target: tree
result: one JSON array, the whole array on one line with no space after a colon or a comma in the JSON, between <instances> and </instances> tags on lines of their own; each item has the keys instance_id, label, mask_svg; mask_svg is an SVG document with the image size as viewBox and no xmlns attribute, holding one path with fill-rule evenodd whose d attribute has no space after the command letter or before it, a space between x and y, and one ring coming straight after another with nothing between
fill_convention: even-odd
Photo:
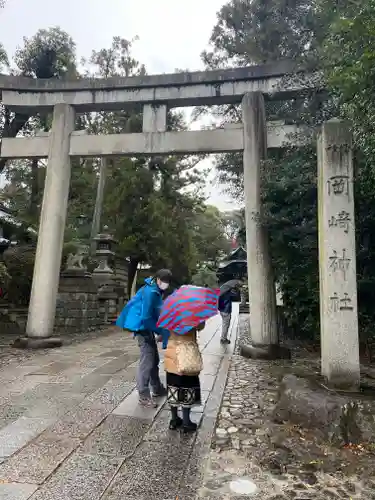
<instances>
[{"instance_id":1,"label":"tree","mask_svg":"<svg viewBox=\"0 0 375 500\"><path fill-rule=\"evenodd\" d=\"M375 93L373 88L375 52L375 0L361 0L355 3L347 1L337 4L334 10L335 15L328 35L321 49L321 56L324 64L326 78L340 111L340 116L348 121L351 125L356 148L355 199L357 262L359 317L362 336L373 335L374 314L373 310L375 283L375 258L373 242L375 238L375 164L374 160L375 146L374 132L375 100ZM323 0L318 4L322 15L332 9L327 1Z\"/></svg>"},{"instance_id":2,"label":"tree","mask_svg":"<svg viewBox=\"0 0 375 500\"><path fill-rule=\"evenodd\" d=\"M129 258L129 287L139 263L146 263L154 267L170 267L178 283L187 281L195 269L197 257L191 226L195 207L201 200L200 191L203 184L204 172L196 170L196 160L172 156L167 158L118 158L111 162L108 168L108 175L103 204L103 219L115 232L121 254ZM132 42L114 36L112 44L109 48L94 52L86 62L88 75L104 77L115 76L128 76L145 74L145 67L131 56ZM142 106L136 105L131 108L123 111L108 113L98 113L86 117L86 127L93 133L119 133L140 132L142 128ZM181 113L168 113L168 129L181 129L185 127Z\"/></svg>"},{"instance_id":3,"label":"tree","mask_svg":"<svg viewBox=\"0 0 375 500\"><path fill-rule=\"evenodd\" d=\"M17 68L14 72L32 78L48 78L77 77L76 65L75 44L70 36L59 28L51 28L40 30L30 39L25 38L23 47L17 50L14 58ZM30 224L37 225L42 196L42 189L44 184L45 166L43 162L33 159L13 162L9 163L6 173L7 185L3 191L11 208L17 208L17 212L23 219L28 220ZM31 117L26 115L17 113L13 114L3 107L2 137L14 137L22 130L23 135L34 135L36 130L41 128L48 132L51 125L51 117L47 115L39 115ZM5 161L0 159L0 172L5 168Z\"/></svg>"},{"instance_id":4,"label":"tree","mask_svg":"<svg viewBox=\"0 0 375 500\"><path fill-rule=\"evenodd\" d=\"M322 48L321 53L326 70L327 81L335 96L342 117L346 118L352 125L356 144L370 161L374 157L375 147L375 92L373 84L375 73L374 67L375 55L375 0L361 0L355 4L342 2L336 10L336 18ZM326 2L321 2L320 7L323 12L330 8Z\"/></svg>"},{"instance_id":5,"label":"tree","mask_svg":"<svg viewBox=\"0 0 375 500\"><path fill-rule=\"evenodd\" d=\"M229 250L230 246L228 238L225 235L225 228L224 217L216 207L208 205L197 206L196 214L193 219L194 225L193 241L197 251L198 261L200 265L205 264L213 269L217 268L218 262Z\"/></svg>"},{"instance_id":6,"label":"tree","mask_svg":"<svg viewBox=\"0 0 375 500\"><path fill-rule=\"evenodd\" d=\"M76 64L75 45L71 37L65 32L56 26L47 30L43 29L38 31L35 36L29 39L24 38L24 44L23 48L17 50L14 58L17 68L14 72L23 76L35 78L59 78L68 76L72 78L77 76ZM44 116L39 116L32 119L30 116L23 113L11 113L10 110L2 106L0 117L0 137L15 137L29 125L29 131L26 130L26 134L38 127L48 130L48 117ZM35 189L38 187L36 183L37 173L37 161L32 162L32 168L34 172L34 190L32 193L33 200L37 197ZM0 174L6 166L6 160L0 158ZM1 49L0 51L0 63L1 61Z\"/></svg>"},{"instance_id":7,"label":"tree","mask_svg":"<svg viewBox=\"0 0 375 500\"><path fill-rule=\"evenodd\" d=\"M14 60L21 74L24 76L35 78L73 78L77 77L75 43L69 34L57 27L39 30L32 38L24 38L24 46L16 51Z\"/></svg>"},{"instance_id":8,"label":"tree","mask_svg":"<svg viewBox=\"0 0 375 500\"><path fill-rule=\"evenodd\" d=\"M224 231L227 239L232 242L236 241L239 246L246 247L246 230L245 213L244 209L227 212L223 215Z\"/></svg>"},{"instance_id":9,"label":"tree","mask_svg":"<svg viewBox=\"0 0 375 500\"><path fill-rule=\"evenodd\" d=\"M219 213L204 207L202 194L206 172L197 167L198 157L190 158L175 156L163 158L140 157L136 158L113 158L108 163L108 178L104 193L102 223L108 225L119 243L118 254L129 259L129 287L139 263L146 263L154 267L170 267L178 284L189 281L200 259L215 259L225 238L220 238L221 222ZM72 172L65 242L70 243L78 239L89 244L91 222L94 210L94 195L98 179L99 160L95 158L84 160L76 159L72 160ZM44 56L52 62L49 75L76 75L74 43L68 35L55 30L42 30L33 39L26 41L24 49L17 53L17 63L22 73L36 78ZM44 163L40 161L39 168L31 169L28 161L19 161L11 164L7 170L7 184L3 190L8 206L30 223L38 225L38 213L29 207L40 207L44 177ZM132 43L116 36L110 48L94 51L86 62L85 75L94 77L127 76L145 74L145 68L131 56ZM90 113L77 117L77 128L96 134L141 132L142 128L142 106L135 105L131 108L114 112ZM47 131L50 126L50 118L39 116L28 119L22 133L32 135L40 125ZM168 117L168 130L178 130L186 127L181 113L169 112ZM63 59L52 59L55 53ZM205 246L202 240L206 237Z\"/></svg>"},{"instance_id":10,"label":"tree","mask_svg":"<svg viewBox=\"0 0 375 500\"><path fill-rule=\"evenodd\" d=\"M213 50L203 52L202 56L207 65L215 67L230 63L236 65L247 65L275 61L288 58L292 59L304 57L314 49L317 29L320 23L315 14L314 3L310 0L295 0L291 2L284 0L232 0L221 8L217 15L218 20L212 32L210 41L213 46Z\"/></svg>"},{"instance_id":11,"label":"tree","mask_svg":"<svg viewBox=\"0 0 375 500\"><path fill-rule=\"evenodd\" d=\"M356 180L357 262L360 324L361 334L367 334L375 318L372 311L375 268L372 240L375 236L375 202L373 109L375 103L373 88L373 69L375 15L374 0L355 2L345 1L333 3L326 0L288 2L284 0L249 1L233 0L224 6L218 14L218 20L211 37L212 49L210 53L204 53L203 57L208 66L239 64L250 64L273 61L287 57L325 70L326 85L331 91L331 97L315 95L310 99L302 99L297 102L267 103L267 119L286 118L292 123L319 124L324 120L333 116L349 119L353 125L354 137L358 149L356 157ZM317 337L319 332L318 287L318 261L316 215L316 152L309 146L297 149L291 148L271 153L265 169L263 181L264 224L269 228L272 258L277 281L281 284L288 323L298 335L311 338ZM217 166L220 178L229 183L231 192L241 201L243 194L242 158L238 155L225 155L220 158ZM238 111L232 107L225 116L232 120L241 119Z\"/></svg>"},{"instance_id":12,"label":"tree","mask_svg":"<svg viewBox=\"0 0 375 500\"><path fill-rule=\"evenodd\" d=\"M312 339L317 339L319 335L319 282L318 259L317 208L317 160L314 148L309 145L303 148L289 148L283 151L273 152L270 156L263 180L264 189L262 199L264 210L263 224L267 226L270 236L270 247L275 273L275 278L282 291L286 315L289 327L297 336Z\"/></svg>"},{"instance_id":13,"label":"tree","mask_svg":"<svg viewBox=\"0 0 375 500\"><path fill-rule=\"evenodd\" d=\"M276 280L281 285L289 326L302 336L313 338L318 334L318 273L316 211L316 155L310 147L298 149L286 149L271 154L264 170L265 174L262 180L263 190L264 216L262 223L267 226L270 236L270 245ZM203 53L203 59L209 67L265 63L287 58L308 64L316 64L318 47L326 27L316 12L316 5L309 0L297 0L291 3L286 0L233 0L224 5L218 14L218 20L211 37L212 51ZM266 102L267 119L286 119L291 123L318 124L332 112L317 94L308 99L304 98L290 102ZM228 154L220 156L216 165L221 182L227 183L230 192L238 201L243 202L243 166L242 155ZM241 121L241 115L239 109L231 107L221 111L221 117L230 121ZM244 216L238 232L241 240L245 243Z\"/></svg>"},{"instance_id":14,"label":"tree","mask_svg":"<svg viewBox=\"0 0 375 500\"><path fill-rule=\"evenodd\" d=\"M218 282L216 274L214 271L205 268L201 268L203 269L198 270L196 274L193 275L192 280L192 284L197 286L213 288L214 289L218 287Z\"/></svg>"}]
</instances>

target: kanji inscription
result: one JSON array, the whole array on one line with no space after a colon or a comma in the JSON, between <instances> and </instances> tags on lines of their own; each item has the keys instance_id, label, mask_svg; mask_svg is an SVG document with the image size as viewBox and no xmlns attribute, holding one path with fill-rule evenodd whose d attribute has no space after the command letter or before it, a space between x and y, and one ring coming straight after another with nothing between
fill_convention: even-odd
<instances>
[{"instance_id":1,"label":"kanji inscription","mask_svg":"<svg viewBox=\"0 0 375 500\"><path fill-rule=\"evenodd\" d=\"M347 272L349 268L351 260L346 254L346 249L343 249L341 257L336 250L332 250L332 254L329 258L330 263L329 267L334 271L332 272L341 271L342 274L345 281L346 281L347 277Z\"/></svg>"},{"instance_id":2,"label":"kanji inscription","mask_svg":"<svg viewBox=\"0 0 375 500\"><path fill-rule=\"evenodd\" d=\"M332 312L349 311L353 311L354 309L353 305L352 304L352 299L350 298L348 293L344 293L342 297L339 296L337 292L335 292L330 298L330 307Z\"/></svg>"},{"instance_id":3,"label":"kanji inscription","mask_svg":"<svg viewBox=\"0 0 375 500\"><path fill-rule=\"evenodd\" d=\"M327 182L328 191L328 195L345 195L349 197L350 192L349 191L349 176L345 175L335 175L337 176L332 176Z\"/></svg>"},{"instance_id":4,"label":"kanji inscription","mask_svg":"<svg viewBox=\"0 0 375 500\"><path fill-rule=\"evenodd\" d=\"M349 226L351 221L350 214L344 210L340 211L336 216L332 216L328 221L329 227L337 227L343 229L345 233L349 233Z\"/></svg>"}]
</instances>

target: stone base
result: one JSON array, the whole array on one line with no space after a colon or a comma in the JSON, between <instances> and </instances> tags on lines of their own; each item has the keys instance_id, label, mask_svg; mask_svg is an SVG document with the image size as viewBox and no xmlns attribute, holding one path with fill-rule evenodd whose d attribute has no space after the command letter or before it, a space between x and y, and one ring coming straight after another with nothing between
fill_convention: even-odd
<instances>
[{"instance_id":1,"label":"stone base","mask_svg":"<svg viewBox=\"0 0 375 500\"><path fill-rule=\"evenodd\" d=\"M77 278L75 279L84 278L91 278L91 273L88 272L87 269L82 268L69 268L67 269L61 273L61 277L64 278Z\"/></svg>"},{"instance_id":2,"label":"stone base","mask_svg":"<svg viewBox=\"0 0 375 500\"><path fill-rule=\"evenodd\" d=\"M245 344L240 347L240 354L244 357L254 359L272 360L279 359L291 359L291 351L287 347L278 345L260 346L248 345Z\"/></svg>"},{"instance_id":3,"label":"stone base","mask_svg":"<svg viewBox=\"0 0 375 500\"><path fill-rule=\"evenodd\" d=\"M39 338L33 337L20 337L13 342L13 347L17 348L26 349L41 349L61 347L63 342L60 338L56 337Z\"/></svg>"},{"instance_id":4,"label":"stone base","mask_svg":"<svg viewBox=\"0 0 375 500\"><path fill-rule=\"evenodd\" d=\"M283 378L279 391L279 398L273 413L273 419L278 423L290 422L309 429L319 429L325 439L334 444L338 445L352 443L375 442L375 422L373 417L375 410L375 402L361 397L359 393L355 396L343 395L325 389L317 383L294 375L288 375Z\"/></svg>"}]
</instances>

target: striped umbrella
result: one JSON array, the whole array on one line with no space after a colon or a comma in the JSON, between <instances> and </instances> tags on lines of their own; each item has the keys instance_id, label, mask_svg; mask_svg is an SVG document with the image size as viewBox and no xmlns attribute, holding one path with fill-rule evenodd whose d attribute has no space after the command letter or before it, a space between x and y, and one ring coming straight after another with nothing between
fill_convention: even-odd
<instances>
[{"instance_id":1,"label":"striped umbrella","mask_svg":"<svg viewBox=\"0 0 375 500\"><path fill-rule=\"evenodd\" d=\"M218 313L218 299L220 290L215 290L206 288L187 285L181 287L166 299L163 305L158 321L157 326L174 332L180 335L184 335L192 329L196 327L201 323L214 316Z\"/></svg>"}]
</instances>

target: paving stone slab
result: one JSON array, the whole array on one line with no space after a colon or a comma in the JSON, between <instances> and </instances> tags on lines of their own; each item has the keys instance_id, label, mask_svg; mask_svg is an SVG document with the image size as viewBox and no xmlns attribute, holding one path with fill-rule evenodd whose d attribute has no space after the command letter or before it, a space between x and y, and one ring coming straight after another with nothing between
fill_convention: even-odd
<instances>
[{"instance_id":1,"label":"paving stone slab","mask_svg":"<svg viewBox=\"0 0 375 500\"><path fill-rule=\"evenodd\" d=\"M52 419L31 418L21 417L19 419L0 430L0 457L8 457L20 449L42 432L53 423Z\"/></svg>"},{"instance_id":2,"label":"paving stone slab","mask_svg":"<svg viewBox=\"0 0 375 500\"><path fill-rule=\"evenodd\" d=\"M205 412L205 417L211 417L216 418L221 404L226 383L228 371L230 364L230 358L225 358L222 363L215 382L214 386L206 403Z\"/></svg>"},{"instance_id":3,"label":"paving stone slab","mask_svg":"<svg viewBox=\"0 0 375 500\"><path fill-rule=\"evenodd\" d=\"M186 466L190 451L190 445L181 444L179 445L173 444L169 445L165 443L145 442L136 450L133 456L125 461L115 478L103 497L103 500L155 500L176 499L177 490L182 473Z\"/></svg>"},{"instance_id":4,"label":"paving stone slab","mask_svg":"<svg viewBox=\"0 0 375 500\"><path fill-rule=\"evenodd\" d=\"M28 374L24 376L24 377L0 386L0 398L5 397L9 397L13 398L15 396L20 395L24 393L29 390L34 389L38 385L42 383L48 383L50 379L50 375L36 375Z\"/></svg>"},{"instance_id":5,"label":"paving stone slab","mask_svg":"<svg viewBox=\"0 0 375 500\"><path fill-rule=\"evenodd\" d=\"M102 353L98 356L105 358L112 357L112 358L116 358L123 355L124 353L124 351L122 350L109 350L109 351Z\"/></svg>"},{"instance_id":6,"label":"paving stone slab","mask_svg":"<svg viewBox=\"0 0 375 500\"><path fill-rule=\"evenodd\" d=\"M181 445L190 446L197 436L194 433L186 434L181 433L180 430L173 431L169 429L169 424L171 417L170 410L162 410L157 416L148 432L145 436L145 441L150 441L170 443L178 443ZM192 416L192 420L199 425L202 421L203 415L200 413Z\"/></svg>"},{"instance_id":7,"label":"paving stone slab","mask_svg":"<svg viewBox=\"0 0 375 500\"><path fill-rule=\"evenodd\" d=\"M202 404L198 406L193 406L191 411L193 412L191 413L203 413L208 399L211 393L208 391L201 391L201 402Z\"/></svg>"},{"instance_id":8,"label":"paving stone slab","mask_svg":"<svg viewBox=\"0 0 375 500\"><path fill-rule=\"evenodd\" d=\"M223 356L222 354L218 355L204 355L202 356L203 360L203 369L201 375L216 375L220 367L220 366Z\"/></svg>"},{"instance_id":9,"label":"paving stone slab","mask_svg":"<svg viewBox=\"0 0 375 500\"><path fill-rule=\"evenodd\" d=\"M24 376L38 369L40 365L36 364L31 366L22 365L16 366L13 365L9 366L0 371L0 382L7 382L15 380L18 380Z\"/></svg>"},{"instance_id":10,"label":"paving stone slab","mask_svg":"<svg viewBox=\"0 0 375 500\"><path fill-rule=\"evenodd\" d=\"M122 356L108 362L103 358L100 359L104 362L100 367L96 369L94 373L103 374L114 374L122 369L129 364L129 359L126 358L126 356Z\"/></svg>"},{"instance_id":11,"label":"paving stone slab","mask_svg":"<svg viewBox=\"0 0 375 500\"><path fill-rule=\"evenodd\" d=\"M6 403L8 404L0 405L0 429L1 429L15 421L23 415L27 411L27 407L17 406L10 403Z\"/></svg>"},{"instance_id":12,"label":"paving stone slab","mask_svg":"<svg viewBox=\"0 0 375 500\"><path fill-rule=\"evenodd\" d=\"M54 398L49 399L47 398L41 402L37 401L33 404L30 405L29 409L25 412L24 416L32 418L51 418L56 419L63 416L70 410L76 406L84 399L84 395L74 394L66 394L62 393L59 398L56 393Z\"/></svg>"},{"instance_id":13,"label":"paving stone slab","mask_svg":"<svg viewBox=\"0 0 375 500\"><path fill-rule=\"evenodd\" d=\"M216 376L219 369L219 366L212 366L208 365L207 367L203 369L200 375L201 377L210 376Z\"/></svg>"},{"instance_id":14,"label":"paving stone slab","mask_svg":"<svg viewBox=\"0 0 375 500\"><path fill-rule=\"evenodd\" d=\"M156 415L160 410L166 399L167 398L159 398L159 406L156 408L145 408L138 404L138 392L134 389L125 399L123 402L118 405L112 413L116 415L126 416L136 418L147 420L153 420Z\"/></svg>"},{"instance_id":15,"label":"paving stone slab","mask_svg":"<svg viewBox=\"0 0 375 500\"><path fill-rule=\"evenodd\" d=\"M72 384L68 383L61 384L51 383L41 383L34 388L25 392L14 399L14 403L20 405L27 406L31 404L34 404L39 401L43 402L47 400L58 400L62 397L70 397L70 395L77 395L73 390Z\"/></svg>"},{"instance_id":16,"label":"paving stone slab","mask_svg":"<svg viewBox=\"0 0 375 500\"><path fill-rule=\"evenodd\" d=\"M51 478L45 482L43 486L32 496L31 500L99 500L122 462L119 458L100 455L85 455L75 452L72 456L68 458Z\"/></svg>"},{"instance_id":17,"label":"paving stone slab","mask_svg":"<svg viewBox=\"0 0 375 500\"><path fill-rule=\"evenodd\" d=\"M125 369L120 371L115 374L115 377L121 377L125 381L131 382L135 382L138 368L138 362L132 364L127 366Z\"/></svg>"},{"instance_id":18,"label":"paving stone slab","mask_svg":"<svg viewBox=\"0 0 375 500\"><path fill-rule=\"evenodd\" d=\"M60 361L56 361L49 364L47 364L32 372L33 375L55 375L65 370L72 364L67 361L65 362Z\"/></svg>"},{"instance_id":19,"label":"paving stone slab","mask_svg":"<svg viewBox=\"0 0 375 500\"><path fill-rule=\"evenodd\" d=\"M46 431L26 446L3 463L0 467L0 481L10 481L23 483L42 484L66 457L75 449L80 445L80 440L78 439L64 437L52 434Z\"/></svg>"},{"instance_id":20,"label":"paving stone slab","mask_svg":"<svg viewBox=\"0 0 375 500\"><path fill-rule=\"evenodd\" d=\"M216 375L201 375L200 378L201 390L204 391L211 391L214 385L215 379L216 379Z\"/></svg>"},{"instance_id":21,"label":"paving stone slab","mask_svg":"<svg viewBox=\"0 0 375 500\"><path fill-rule=\"evenodd\" d=\"M150 424L146 421L133 418L113 415L109 415L103 423L88 437L83 446L82 451L88 454L101 454L119 456L125 457L131 455L139 444L149 428Z\"/></svg>"},{"instance_id":22,"label":"paving stone slab","mask_svg":"<svg viewBox=\"0 0 375 500\"><path fill-rule=\"evenodd\" d=\"M195 498L204 478L204 473L208 459L211 446L211 440L215 425L217 419L204 417L201 425L198 431L188 463L181 479L178 494L178 499Z\"/></svg>"},{"instance_id":23,"label":"paving stone slab","mask_svg":"<svg viewBox=\"0 0 375 500\"><path fill-rule=\"evenodd\" d=\"M66 370L60 373L59 376L64 378L64 379L69 381L70 380L76 377L83 377L86 375L93 373L93 368L87 367L83 367L79 365L74 365L72 366Z\"/></svg>"},{"instance_id":24,"label":"paving stone slab","mask_svg":"<svg viewBox=\"0 0 375 500\"><path fill-rule=\"evenodd\" d=\"M72 391L76 393L81 393L88 394L101 388L110 380L111 376L110 375L90 374L81 377L76 377L73 379L71 379Z\"/></svg>"},{"instance_id":25,"label":"paving stone slab","mask_svg":"<svg viewBox=\"0 0 375 500\"><path fill-rule=\"evenodd\" d=\"M0 500L28 500L31 496L37 489L38 485L28 484L8 483L0 484Z\"/></svg>"},{"instance_id":26,"label":"paving stone slab","mask_svg":"<svg viewBox=\"0 0 375 500\"><path fill-rule=\"evenodd\" d=\"M95 357L89 357L89 358L85 360L80 362L80 366L83 368L91 368L92 372L96 372L97 374L96 370L97 370L109 363L116 360L116 358L108 359L100 357L98 355Z\"/></svg>"},{"instance_id":27,"label":"paving stone slab","mask_svg":"<svg viewBox=\"0 0 375 500\"><path fill-rule=\"evenodd\" d=\"M134 390L135 383L125 381L121 379L112 379L103 386L103 387L96 391L86 398L87 401L92 403L93 408L97 407L106 406L110 407L112 409L116 407L120 402Z\"/></svg>"},{"instance_id":28,"label":"paving stone slab","mask_svg":"<svg viewBox=\"0 0 375 500\"><path fill-rule=\"evenodd\" d=\"M102 421L105 417L109 414L110 410L105 408L98 408L94 409L86 402L84 402L66 414L49 428L49 431L58 435L64 435L70 437L78 438L83 441Z\"/></svg>"}]
</instances>

